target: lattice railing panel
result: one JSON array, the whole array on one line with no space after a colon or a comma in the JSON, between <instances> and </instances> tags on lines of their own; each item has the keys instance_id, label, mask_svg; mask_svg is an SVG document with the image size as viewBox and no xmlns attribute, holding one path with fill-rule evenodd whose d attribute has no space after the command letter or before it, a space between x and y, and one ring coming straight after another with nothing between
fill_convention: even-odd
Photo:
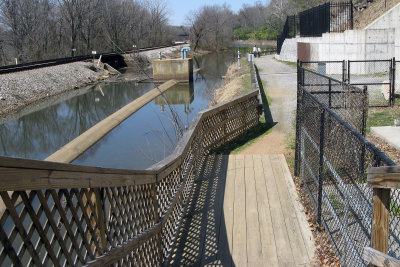
<instances>
[{"instance_id":1,"label":"lattice railing panel","mask_svg":"<svg viewBox=\"0 0 400 267\"><path fill-rule=\"evenodd\" d=\"M104 188L104 206L106 218L106 229L108 244L108 248L114 247L134 237L154 225L157 221L156 220L155 191L155 187L153 184L123 187Z\"/></svg>"},{"instance_id":2,"label":"lattice railing panel","mask_svg":"<svg viewBox=\"0 0 400 267\"><path fill-rule=\"evenodd\" d=\"M175 241L186 203L196 176L196 172L209 149L231 140L258 123L258 92L254 91L246 95L198 114L191 127L179 143L175 153L149 170L114 170L45 162L11 159L16 164L11 167L0 160L0 199L0 226L0 266L41 266L45 265L66 266L77 266L89 264L95 266L159 266L168 258ZM14 178L16 173L24 177L26 185L22 191L9 191L11 186L4 182L10 172ZM36 183L44 184L40 188ZM23 187L19 181L18 188Z\"/></svg>"},{"instance_id":3,"label":"lattice railing panel","mask_svg":"<svg viewBox=\"0 0 400 267\"><path fill-rule=\"evenodd\" d=\"M10 193L4 191L0 193L1 197L7 209L2 215L0 222L3 231L2 237L0 265L20 264L25 266L34 265L79 265L94 259L100 252L100 240L98 234L97 216L95 210L94 193L93 189L60 189L62 190L26 191L17 191Z\"/></svg>"}]
</instances>

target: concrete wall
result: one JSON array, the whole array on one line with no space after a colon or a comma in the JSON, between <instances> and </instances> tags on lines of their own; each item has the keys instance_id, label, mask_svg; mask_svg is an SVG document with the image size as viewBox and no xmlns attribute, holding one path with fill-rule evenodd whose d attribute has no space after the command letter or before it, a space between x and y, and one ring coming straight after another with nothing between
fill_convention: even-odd
<instances>
[{"instance_id":1,"label":"concrete wall","mask_svg":"<svg viewBox=\"0 0 400 267\"><path fill-rule=\"evenodd\" d=\"M400 27L400 3L399 3L376 20L366 27L366 29L387 29Z\"/></svg>"},{"instance_id":2,"label":"concrete wall","mask_svg":"<svg viewBox=\"0 0 400 267\"><path fill-rule=\"evenodd\" d=\"M305 38L297 38L297 43L306 43L310 44L309 56L309 60L327 61L356 60L388 59L393 57L395 53L395 29L386 29L384 30L349 30L342 33L335 33L325 34L321 37ZM305 58L301 53L297 55L300 58ZM298 50L298 53L305 51Z\"/></svg>"},{"instance_id":3,"label":"concrete wall","mask_svg":"<svg viewBox=\"0 0 400 267\"><path fill-rule=\"evenodd\" d=\"M300 37L285 40L280 54L277 59L294 62L298 59L302 61L331 61L354 60L369 60L390 59L394 57L400 58L400 29L373 29L369 30L349 30L342 33L327 33L322 35L322 37ZM327 74L336 74L340 69L335 70L327 68ZM364 74L362 70L354 70L360 74Z\"/></svg>"},{"instance_id":4,"label":"concrete wall","mask_svg":"<svg viewBox=\"0 0 400 267\"><path fill-rule=\"evenodd\" d=\"M185 59L173 59L157 60L153 60L153 77L154 81L164 81L174 79L181 81L193 81L193 61L190 57Z\"/></svg>"}]
</instances>

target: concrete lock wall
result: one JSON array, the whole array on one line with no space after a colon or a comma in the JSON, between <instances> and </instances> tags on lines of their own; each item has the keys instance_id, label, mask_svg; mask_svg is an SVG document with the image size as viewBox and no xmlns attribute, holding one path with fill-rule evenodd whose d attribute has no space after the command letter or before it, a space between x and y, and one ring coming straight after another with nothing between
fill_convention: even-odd
<instances>
[{"instance_id":1,"label":"concrete lock wall","mask_svg":"<svg viewBox=\"0 0 400 267\"><path fill-rule=\"evenodd\" d=\"M154 81L164 81L174 79L181 81L189 81L189 82L193 81L193 61L190 57L185 59L171 59L157 60L153 60L153 77Z\"/></svg>"}]
</instances>

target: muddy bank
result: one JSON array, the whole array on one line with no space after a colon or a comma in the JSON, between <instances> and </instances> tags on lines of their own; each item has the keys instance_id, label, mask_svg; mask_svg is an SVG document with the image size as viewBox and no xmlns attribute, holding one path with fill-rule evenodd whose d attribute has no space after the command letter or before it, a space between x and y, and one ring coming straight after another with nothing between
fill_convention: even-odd
<instances>
[{"instance_id":1,"label":"muddy bank","mask_svg":"<svg viewBox=\"0 0 400 267\"><path fill-rule=\"evenodd\" d=\"M225 80L224 85L217 89L214 93L210 106L213 106L220 103L233 99L234 97L239 96L251 90L250 70L247 61L243 60L241 62L241 69L238 68L238 63L236 62L230 65L225 76ZM247 88L244 84L248 83Z\"/></svg>"},{"instance_id":2,"label":"muddy bank","mask_svg":"<svg viewBox=\"0 0 400 267\"><path fill-rule=\"evenodd\" d=\"M104 70L91 68L94 65L90 62L76 62L72 63L37 69L0 75L0 116L22 108L41 99L47 98L75 88L91 84L108 77L108 72Z\"/></svg>"}]
</instances>

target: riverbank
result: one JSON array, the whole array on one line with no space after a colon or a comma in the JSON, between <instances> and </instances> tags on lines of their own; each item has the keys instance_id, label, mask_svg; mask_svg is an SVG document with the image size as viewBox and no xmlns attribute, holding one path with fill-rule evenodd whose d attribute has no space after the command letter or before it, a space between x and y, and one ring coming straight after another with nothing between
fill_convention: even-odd
<instances>
[{"instance_id":1,"label":"riverbank","mask_svg":"<svg viewBox=\"0 0 400 267\"><path fill-rule=\"evenodd\" d=\"M251 84L250 67L246 59L242 57L241 62L241 68L238 67L238 62L231 64L226 72L224 85L219 88L215 91L211 102L210 103L210 107L226 101L233 99L234 97L242 95L251 90Z\"/></svg>"},{"instance_id":2,"label":"riverbank","mask_svg":"<svg viewBox=\"0 0 400 267\"><path fill-rule=\"evenodd\" d=\"M77 62L48 67L0 75L0 116L8 115L18 111L27 106L73 89L84 87L108 79L110 76L108 71L101 68L94 68L93 64L90 60L86 62ZM171 47L141 52L138 56L148 64L151 64L151 61L157 58L159 51L167 58L180 56L179 51L182 46L175 47ZM143 74L141 74L143 77L132 76L132 80L137 79L145 79ZM129 58L134 59L134 56L124 56L129 66Z\"/></svg>"},{"instance_id":3,"label":"riverbank","mask_svg":"<svg viewBox=\"0 0 400 267\"><path fill-rule=\"evenodd\" d=\"M47 98L75 88L86 86L108 78L109 74L107 70L93 68L93 63L89 62L74 62L60 65L31 70L0 75L0 115L4 115L18 110L39 100Z\"/></svg>"}]
</instances>

